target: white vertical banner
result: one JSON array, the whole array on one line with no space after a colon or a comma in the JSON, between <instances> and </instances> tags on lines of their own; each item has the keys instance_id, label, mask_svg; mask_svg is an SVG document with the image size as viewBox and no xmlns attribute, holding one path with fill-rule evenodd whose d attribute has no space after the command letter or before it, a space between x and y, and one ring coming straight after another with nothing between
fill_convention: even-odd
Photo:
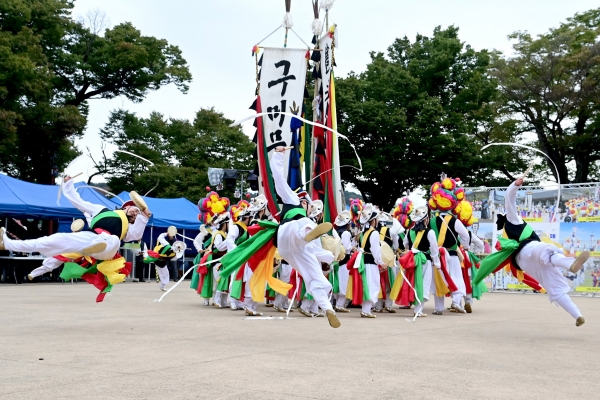
<instances>
[{"instance_id":1,"label":"white vertical banner","mask_svg":"<svg viewBox=\"0 0 600 400\"><path fill-rule=\"evenodd\" d=\"M328 111L331 101L330 85L331 81L331 74L333 65L333 51L332 47L333 41L329 34L325 34L319 41L319 47L321 50L321 58L320 65L321 79L320 83L322 84L323 91L322 108L323 124L327 126Z\"/></svg>"},{"instance_id":2,"label":"white vertical banner","mask_svg":"<svg viewBox=\"0 0 600 400\"><path fill-rule=\"evenodd\" d=\"M263 116L264 134L268 155L270 160L275 148L279 146L289 146L291 142L291 134L290 125L292 117L279 112L301 113L305 87L306 71L306 49L272 48L264 48L260 77L260 92L262 112L272 112L272 114ZM287 177L289 163L285 163L285 176ZM289 160L289 152L286 152L286 160Z\"/></svg>"},{"instance_id":3,"label":"white vertical banner","mask_svg":"<svg viewBox=\"0 0 600 400\"><path fill-rule=\"evenodd\" d=\"M335 101L335 92L331 86L331 77L333 69L333 53L334 39L327 33L319 40L319 48L322 49L321 60L321 81L323 89L322 111L323 119L323 124L337 131L337 123ZM339 213L346 208L343 202L343 198L340 167L339 148L338 136L333 133L333 146L332 153L334 158L332 165L333 169L335 198L337 211ZM331 121L327 120L329 119L329 107L333 107L331 111ZM337 34L337 26L334 31L334 38Z\"/></svg>"}]
</instances>

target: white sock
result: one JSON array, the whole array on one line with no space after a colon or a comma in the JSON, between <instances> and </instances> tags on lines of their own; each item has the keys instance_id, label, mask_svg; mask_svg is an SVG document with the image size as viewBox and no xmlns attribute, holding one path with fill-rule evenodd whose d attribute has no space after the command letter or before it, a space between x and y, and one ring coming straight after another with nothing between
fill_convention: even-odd
<instances>
[{"instance_id":1,"label":"white sock","mask_svg":"<svg viewBox=\"0 0 600 400\"><path fill-rule=\"evenodd\" d=\"M572 300L568 294L563 294L560 298L556 300L557 305L558 304L569 313L572 317L576 319L580 316L581 316L581 313L577 306L574 304Z\"/></svg>"}]
</instances>

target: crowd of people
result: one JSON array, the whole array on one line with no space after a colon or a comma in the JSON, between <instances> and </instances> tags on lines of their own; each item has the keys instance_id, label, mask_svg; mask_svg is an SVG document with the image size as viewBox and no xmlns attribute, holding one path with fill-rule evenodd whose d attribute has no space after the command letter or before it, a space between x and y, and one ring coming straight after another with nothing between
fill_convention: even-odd
<instances>
[{"instance_id":1,"label":"crowd of people","mask_svg":"<svg viewBox=\"0 0 600 400\"><path fill-rule=\"evenodd\" d=\"M284 205L278 215L270 215L267 197L259 194L249 202L244 200L234 205L214 191L199 201L201 228L193 243L199 253L194 262L191 287L203 300L204 305L243 311L250 317L263 315L256 308L263 302L277 311L290 313L295 305L298 313L306 317L325 317L334 329L341 325L337 313L350 313L349 303L360 307L360 317L373 319L380 312L396 313L397 308L412 309L414 318L426 318L425 306L433 295L433 315L440 316L448 311L461 314L473 313L473 299L479 299L486 290L483 278L501 268L508 268L516 278L536 290L547 291L549 298L575 317L577 327L586 321L567 294L570 288L563 275L565 270L577 273L590 254L584 251L576 258L566 257L560 249L541 240L519 214L516 205L516 194L524 179L519 179L508 188L505 199L506 215L499 214L496 225L500 233L498 251L480 261L477 255L483 252L483 242L467 228L475 222L472 204L468 201L458 179L444 177L433 184L427 205L416 207L408 197L400 198L390 213L360 200L351 200L350 211L342 211L332 223L324 222L323 201L313 199L304 191L293 192L284 175L284 147L278 147L271 160L271 169L276 193ZM32 240L15 240L8 237L4 228L0 228L0 250L41 253L47 257L42 266L31 273L30 279L64 265L61 275L64 279L82 278L101 290L96 301L101 301L113 285L124 280L131 267L118 252L121 241L140 240L151 213L135 191L121 209L111 210L82 200L74 189L71 177L66 177L63 186L64 195L83 213L89 227L86 231L83 222L74 224L72 233L60 233ZM165 291L169 280L167 263L182 256L186 245L177 239L175 226L161 235L155 248L144 250L144 262L156 265L161 290Z\"/></svg>"}]
</instances>

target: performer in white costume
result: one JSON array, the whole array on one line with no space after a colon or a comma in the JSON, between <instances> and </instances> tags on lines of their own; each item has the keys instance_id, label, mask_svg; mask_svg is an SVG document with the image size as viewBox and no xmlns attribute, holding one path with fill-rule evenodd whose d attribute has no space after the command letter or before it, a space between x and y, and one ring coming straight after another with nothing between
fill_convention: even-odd
<instances>
[{"instance_id":1,"label":"performer in white costume","mask_svg":"<svg viewBox=\"0 0 600 400\"><path fill-rule=\"evenodd\" d=\"M63 265L65 261L63 257L57 256L55 257L48 257L43 261L41 266L35 269L29 274L28 273L28 278L30 281L37 277L52 271L58 268ZM72 232L78 232L82 230L85 225L84 221L80 219L76 219L71 225Z\"/></svg>"},{"instance_id":2,"label":"performer in white costume","mask_svg":"<svg viewBox=\"0 0 600 400\"><path fill-rule=\"evenodd\" d=\"M457 289L451 293L452 299L451 309L459 313L466 313L461 305L463 298L466 294L466 288L462 272L461 260L459 258L462 254L458 252L458 247L461 243L467 249L470 243L468 231L460 221L450 213L464 197L464 190L457 187L457 180L443 176L441 182L437 182L432 186L431 191L432 196L429 201L430 209L440 211L439 215L431 220L430 224L431 228L435 231L438 242L438 246L445 249L445 259L450 277ZM439 303L439 298L435 301Z\"/></svg>"},{"instance_id":3,"label":"performer in white costume","mask_svg":"<svg viewBox=\"0 0 600 400\"><path fill-rule=\"evenodd\" d=\"M149 218L151 214L145 205L142 210L132 202L124 205L122 210L110 211L103 205L94 204L83 200L76 191L71 176L66 176L63 185L63 192L66 198L78 209L91 216L90 230L71 233L58 233L45 237L29 240L11 240L5 233L5 228L0 228L0 250L8 250L16 252L37 252L48 257L52 257L65 253L78 253L92 257L98 260L111 260L119 250L121 241L133 241L141 238ZM142 201L137 193L131 192L132 199Z\"/></svg>"},{"instance_id":4,"label":"performer in white costume","mask_svg":"<svg viewBox=\"0 0 600 400\"><path fill-rule=\"evenodd\" d=\"M225 212L220 214L212 221L212 225L215 226L215 233L213 234L212 251L215 255L215 259L223 256L227 251L227 244L226 240L228 228L229 216L229 212ZM218 287L220 272L219 270L220 264L217 264L214 271L214 281L216 289L214 294L213 301L214 306L218 308L224 308L227 304L228 293L226 291L228 287Z\"/></svg>"},{"instance_id":5,"label":"performer in white costume","mask_svg":"<svg viewBox=\"0 0 600 400\"><path fill-rule=\"evenodd\" d=\"M518 188L523 184L523 178L519 178L508 187L505 196L506 216L498 215L497 228L503 229L506 246L497 253L507 252L514 262L516 267L529 274L538 281L547 292L550 301L555 302L568 312L576 321L576 326L580 326L585 323L585 319L568 294L570 288L563 274L564 269L576 274L588 259L590 255L588 251L581 252L574 261L572 257L566 257L561 249L551 244L542 242L530 226L523 221L517 210L516 201ZM478 283L494 269L492 255L482 261L476 279ZM514 248L507 248L512 243Z\"/></svg>"},{"instance_id":6,"label":"performer in white costume","mask_svg":"<svg viewBox=\"0 0 600 400\"><path fill-rule=\"evenodd\" d=\"M381 247L379 233L376 229L378 213L371 204L366 204L360 215L360 223L366 227L359 251L363 252L365 270L367 282L363 282L363 288L365 283L368 283L368 300L362 300L362 308L361 317L366 318L375 318L376 316L372 313L372 309L377 301L380 290L380 274L379 265L384 265L381 254Z\"/></svg>"},{"instance_id":7,"label":"performer in white costume","mask_svg":"<svg viewBox=\"0 0 600 400\"><path fill-rule=\"evenodd\" d=\"M338 293L334 293L334 297L336 301L335 309L337 312L348 313L351 311L346 308L346 292L349 276L349 272L346 265L356 248L353 244L352 235L350 229L351 213L345 209L337 216L335 222L334 220L335 231L339 237L346 251L346 256L339 264L338 275L339 289Z\"/></svg>"},{"instance_id":8,"label":"performer in white costume","mask_svg":"<svg viewBox=\"0 0 600 400\"><path fill-rule=\"evenodd\" d=\"M436 236L434 232L429 226L429 211L426 206L415 208L410 215L410 219L415 225L407 231L403 241L404 248L408 249L414 255L421 253L425 254L426 260L422 266L422 289L423 297L420 304L415 304L414 314L418 317L428 317L423 311L425 303L428 302L430 292L435 293L436 291L435 283L433 279L434 273L433 266L438 269L441 267L439 256L439 251ZM436 301L434 315L441 315L443 308L443 296L441 303Z\"/></svg>"},{"instance_id":9,"label":"performer in white costume","mask_svg":"<svg viewBox=\"0 0 600 400\"><path fill-rule=\"evenodd\" d=\"M249 238L247 228L250 222L252 216L249 210L249 203L242 199L237 205L232 207L231 216L233 222L229 226L226 239L227 251L231 251L232 250ZM241 293L242 299L237 299L231 296L231 291L232 285L236 278L236 276L232 276L229 287L230 293L229 299L231 310L244 310L248 308L255 311L257 306L251 303L247 307L243 304L247 299L244 298L244 293ZM248 282L251 276L251 269L248 274L249 267L246 263L243 267L239 267L244 269L242 273L243 274L242 281L244 282ZM252 301L251 296L249 301Z\"/></svg>"},{"instance_id":10,"label":"performer in white costume","mask_svg":"<svg viewBox=\"0 0 600 400\"><path fill-rule=\"evenodd\" d=\"M276 191L284 203L281 215L281 220L276 237L276 246L282 258L301 274L306 284L307 290L314 298L320 308L324 310L331 326L336 328L341 325L329 300L329 296L332 286L322 272L321 261L330 264L334 259L334 255L330 251L320 250L312 241L331 229L331 224L323 224L318 226L307 217L310 212L311 201L307 193L303 192L297 194L289 187L283 173L286 147L278 147L271 160L271 170L275 184Z\"/></svg>"}]
</instances>

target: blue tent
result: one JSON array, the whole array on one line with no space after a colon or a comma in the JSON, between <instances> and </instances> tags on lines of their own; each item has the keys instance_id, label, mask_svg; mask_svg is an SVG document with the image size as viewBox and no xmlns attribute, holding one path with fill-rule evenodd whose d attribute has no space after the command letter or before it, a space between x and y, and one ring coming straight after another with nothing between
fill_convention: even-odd
<instances>
[{"instance_id":1,"label":"blue tent","mask_svg":"<svg viewBox=\"0 0 600 400\"><path fill-rule=\"evenodd\" d=\"M72 205L63 195L57 205L58 190L61 186L53 185L44 185L21 181L17 179L0 174L0 216L8 217L44 219L55 218L82 218L82 213ZM103 196L95 190L88 187L79 188L86 185L82 182L75 183L75 185L80 195L84 200L97 204L103 204L110 209L115 209L115 204Z\"/></svg>"},{"instance_id":2,"label":"blue tent","mask_svg":"<svg viewBox=\"0 0 600 400\"><path fill-rule=\"evenodd\" d=\"M196 205L184 198L169 199L159 198L143 197L153 215L148 224L148 226L167 228L172 225L179 229L183 229L195 231L199 229L199 222L197 218L198 214L198 209ZM116 205L121 206L121 200L126 201L130 200L129 192L121 192L118 197L111 199Z\"/></svg>"}]
</instances>

